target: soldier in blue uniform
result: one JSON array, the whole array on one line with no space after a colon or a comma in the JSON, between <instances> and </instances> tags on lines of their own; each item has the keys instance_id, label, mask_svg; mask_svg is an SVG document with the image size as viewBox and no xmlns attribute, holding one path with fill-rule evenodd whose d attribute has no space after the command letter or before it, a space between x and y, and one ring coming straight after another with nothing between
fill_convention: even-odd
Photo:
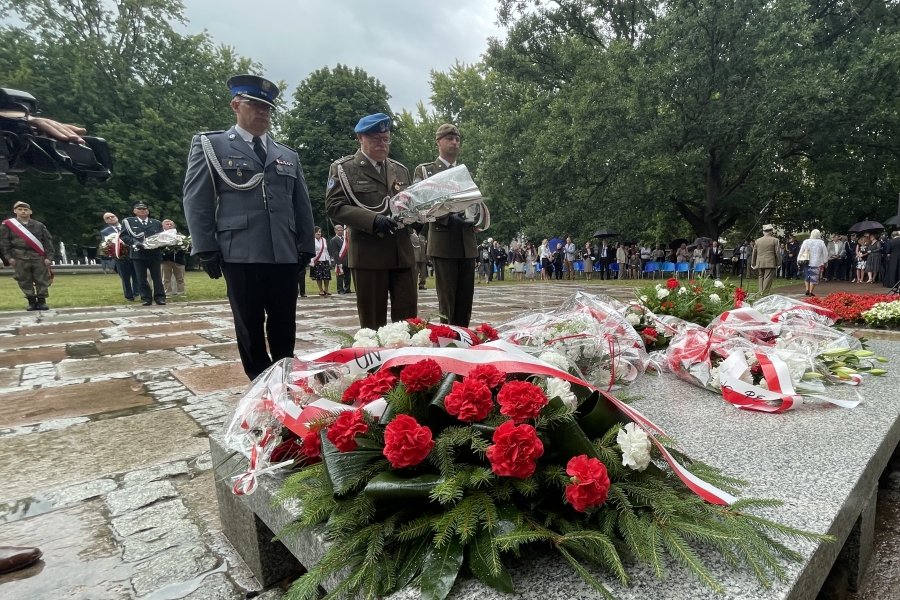
<instances>
[{"instance_id":1,"label":"soldier in blue uniform","mask_svg":"<svg viewBox=\"0 0 900 600\"><path fill-rule=\"evenodd\" d=\"M295 344L299 265L308 264L313 254L313 219L306 183L296 151L271 139L267 134L278 88L271 82L259 76L239 75L229 79L227 84L232 94L231 106L236 116L236 125L227 131L201 133L193 137L184 186L184 207L193 247L192 254L198 257L204 270L214 279L224 275L235 324L238 347L245 373L252 380L275 361L292 356Z\"/></svg>"},{"instance_id":2,"label":"soldier in blue uniform","mask_svg":"<svg viewBox=\"0 0 900 600\"><path fill-rule=\"evenodd\" d=\"M152 305L154 300L158 305L166 305L166 298L161 273L162 250L158 248L154 249L146 249L143 244L146 239L163 231L162 223L158 220L149 217L149 210L146 204L142 202L134 204L133 211L135 216L124 219L120 236L121 241L130 247L130 256L137 278L141 298L144 306ZM152 291L148 282L148 272L153 284Z\"/></svg>"}]
</instances>

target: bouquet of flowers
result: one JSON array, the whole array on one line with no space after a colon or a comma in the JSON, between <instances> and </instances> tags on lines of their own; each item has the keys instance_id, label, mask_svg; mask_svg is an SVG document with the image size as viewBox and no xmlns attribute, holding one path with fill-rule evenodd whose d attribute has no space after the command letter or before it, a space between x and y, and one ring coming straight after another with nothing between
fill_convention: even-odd
<instances>
[{"instance_id":1,"label":"bouquet of flowers","mask_svg":"<svg viewBox=\"0 0 900 600\"><path fill-rule=\"evenodd\" d=\"M500 338L519 346L543 360L607 390L631 383L646 370L648 360L643 340L620 312L622 304L612 299L578 292L552 313L529 313L497 326Z\"/></svg>"},{"instance_id":2,"label":"bouquet of flowers","mask_svg":"<svg viewBox=\"0 0 900 600\"><path fill-rule=\"evenodd\" d=\"M187 249L190 245L190 241L189 236L185 236L177 233L173 228L169 230L165 230L159 233L146 237L143 244L146 249L153 249L166 247L170 247L179 250Z\"/></svg>"},{"instance_id":3,"label":"bouquet of flowers","mask_svg":"<svg viewBox=\"0 0 900 600\"><path fill-rule=\"evenodd\" d=\"M704 326L722 312L741 306L747 293L741 288L720 280L705 277L684 282L672 277L665 282L643 288L636 293L640 304L655 314L673 316L683 320Z\"/></svg>"},{"instance_id":4,"label":"bouquet of flowers","mask_svg":"<svg viewBox=\"0 0 900 600\"><path fill-rule=\"evenodd\" d=\"M391 214L403 224L432 222L451 213L466 211L468 217L477 219L476 226L481 231L488 230L490 223L490 216L480 191L465 165L458 165L413 184L392 198L390 204Z\"/></svg>"},{"instance_id":5,"label":"bouquet of flowers","mask_svg":"<svg viewBox=\"0 0 900 600\"><path fill-rule=\"evenodd\" d=\"M862 318L867 325L877 327L897 327L900 323L900 300L895 299L888 302L879 302L866 311L861 314Z\"/></svg>"},{"instance_id":6,"label":"bouquet of flowers","mask_svg":"<svg viewBox=\"0 0 900 600\"><path fill-rule=\"evenodd\" d=\"M765 586L771 576L785 577L778 559L800 560L801 556L784 545L781 536L820 540L831 538L794 529L748 514L746 509L777 504L766 500L737 500L733 495L742 482L723 476L717 469L689 460L659 429L637 411L574 376L506 342L493 341L470 348L451 347L350 348L324 353L304 360L343 365L344 379L362 374L342 392L342 404L333 409L315 410L311 402L293 422L307 466L287 480L278 499L303 506L302 515L280 535L322 525L330 543L324 556L295 582L288 595L295 600L318 599L321 586L336 584L329 597L375 598L415 584L426 598L445 599L464 564L472 574L487 585L512 594L516 587L503 562L535 543L559 553L587 583L607 598L610 590L588 572L585 565L604 569L625 584L630 580L623 556L648 565L661 577L666 553L717 591L722 591L691 547L698 540L715 542L707 545L732 561L746 562Z\"/></svg>"},{"instance_id":7,"label":"bouquet of flowers","mask_svg":"<svg viewBox=\"0 0 900 600\"><path fill-rule=\"evenodd\" d=\"M781 412L803 403L803 397L815 398L843 407L855 407L859 402L835 399L824 395L826 384L841 383L860 385L862 372L877 375L886 373L875 363L887 361L863 347L860 340L822 323L826 316L814 312L817 318L805 318L800 311L793 311L789 319L764 315L753 306L729 311L719 316L707 328L689 327L675 336L667 351L668 366L678 377L696 385L721 393L725 400L742 408L766 412Z\"/></svg>"},{"instance_id":8,"label":"bouquet of flowers","mask_svg":"<svg viewBox=\"0 0 900 600\"><path fill-rule=\"evenodd\" d=\"M128 246L121 243L118 232L106 236L98 247L100 255L115 258L124 258L128 256Z\"/></svg>"}]
</instances>

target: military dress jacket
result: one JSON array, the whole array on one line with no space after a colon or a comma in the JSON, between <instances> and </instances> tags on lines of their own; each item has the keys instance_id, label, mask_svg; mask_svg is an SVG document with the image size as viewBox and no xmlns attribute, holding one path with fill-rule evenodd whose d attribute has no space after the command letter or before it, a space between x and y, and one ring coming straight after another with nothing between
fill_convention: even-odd
<instances>
[{"instance_id":1,"label":"military dress jacket","mask_svg":"<svg viewBox=\"0 0 900 600\"><path fill-rule=\"evenodd\" d=\"M478 253L474 226L467 226L462 228L451 226L447 217L442 217L429 224L428 231L427 255L442 258L476 258ZM440 158L431 163L424 163L417 166L414 172L414 181L424 180L438 172L450 169Z\"/></svg>"},{"instance_id":2,"label":"military dress jacket","mask_svg":"<svg viewBox=\"0 0 900 600\"><path fill-rule=\"evenodd\" d=\"M44 249L46 256L42 256L29 245L14 231L5 224L0 224L0 253L5 259L26 260L40 260L47 259L52 261L54 257L54 252L51 235L45 225L33 219L29 219L28 223L18 222L40 242ZM13 221L17 217L11 217Z\"/></svg>"},{"instance_id":3,"label":"military dress jacket","mask_svg":"<svg viewBox=\"0 0 900 600\"><path fill-rule=\"evenodd\" d=\"M341 265L343 267L348 267L348 255L345 255L342 259L340 256L340 252L344 244L344 237L335 235L328 241L328 252L331 257L332 262L337 265ZM348 253L349 255L349 248Z\"/></svg>"},{"instance_id":4,"label":"military dress jacket","mask_svg":"<svg viewBox=\"0 0 900 600\"><path fill-rule=\"evenodd\" d=\"M135 244L143 243L145 239L151 236L163 232L163 227L161 221L152 218L148 218L146 224L142 224L140 220L135 216L125 218L122 222L122 228L120 232L120 240L129 247L129 255L131 259L138 260L162 260L162 248L138 250L134 248Z\"/></svg>"},{"instance_id":5,"label":"military dress jacket","mask_svg":"<svg viewBox=\"0 0 900 600\"><path fill-rule=\"evenodd\" d=\"M264 166L250 146L233 127L225 132L211 132L194 136L189 156L183 191L184 210L192 242L192 254L219 251L227 263L297 264L299 252L312 254L314 250L313 217L306 183L296 151L267 137L266 160ZM206 135L228 180L235 184L246 184L256 173L265 173L262 183L251 189L239 190L230 186L208 165L201 143L201 135Z\"/></svg>"},{"instance_id":6,"label":"military dress jacket","mask_svg":"<svg viewBox=\"0 0 900 600\"><path fill-rule=\"evenodd\" d=\"M758 269L768 269L780 267L782 263L779 240L773 236L763 236L757 240L753 249L751 257L751 267Z\"/></svg>"},{"instance_id":7,"label":"military dress jacket","mask_svg":"<svg viewBox=\"0 0 900 600\"><path fill-rule=\"evenodd\" d=\"M390 210L384 198L395 195L410 185L409 171L401 163L388 158L383 168L386 172L380 173L360 150L354 155L344 157L332 163L326 188L325 205L327 215L333 222L345 225L345 233L349 232L349 268L354 269L401 269L414 267L415 259L408 227L400 227L392 234L381 235L374 232L374 221L377 214L390 216Z\"/></svg>"}]
</instances>

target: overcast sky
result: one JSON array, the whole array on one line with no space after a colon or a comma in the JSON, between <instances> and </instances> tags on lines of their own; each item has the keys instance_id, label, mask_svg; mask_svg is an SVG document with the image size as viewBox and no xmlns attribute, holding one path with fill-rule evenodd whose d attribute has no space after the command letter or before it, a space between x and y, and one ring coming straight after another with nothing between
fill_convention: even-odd
<instances>
[{"instance_id":1,"label":"overcast sky","mask_svg":"<svg viewBox=\"0 0 900 600\"><path fill-rule=\"evenodd\" d=\"M189 21L183 33L198 33L206 29L215 42L234 46L239 54L261 63L268 79L287 81L289 94L314 70L339 63L361 68L384 84L391 97L390 104L395 113L404 107L412 111L419 100L429 105L429 74L431 69L446 71L457 60L467 63L477 62L486 50L488 37L503 37L503 31L496 26L496 3L492 0L455 0L451 2L423 2L412 0L381 0L377 1L347 0L183 0Z\"/></svg>"}]
</instances>

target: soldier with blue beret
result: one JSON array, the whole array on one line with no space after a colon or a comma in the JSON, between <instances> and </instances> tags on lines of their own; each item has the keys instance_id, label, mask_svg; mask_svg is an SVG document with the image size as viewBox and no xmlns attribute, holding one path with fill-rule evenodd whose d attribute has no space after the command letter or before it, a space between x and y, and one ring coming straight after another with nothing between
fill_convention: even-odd
<instances>
[{"instance_id":1,"label":"soldier with blue beret","mask_svg":"<svg viewBox=\"0 0 900 600\"><path fill-rule=\"evenodd\" d=\"M362 117L354 129L361 148L354 154L338 159L331 165L325 199L326 211L329 218L347 228L349 263L356 291L360 327L375 329L386 324L388 296L391 304L391 320L397 322L417 315L417 294L415 278L415 258L408 228L399 226L390 216L390 198L410 185L409 172L404 165L388 157L391 141L391 118L383 112Z\"/></svg>"},{"instance_id":2,"label":"soldier with blue beret","mask_svg":"<svg viewBox=\"0 0 900 600\"><path fill-rule=\"evenodd\" d=\"M313 217L305 179L296 150L272 140L267 134L279 90L274 83L256 75L237 75L227 81L232 97L231 106L236 116L236 125L226 131L204 132L193 137L184 186L184 209L195 255L208 275L215 279L224 275L234 319L239 354L246 374L252 380L277 360L293 356L295 342L299 268L309 263L313 255Z\"/></svg>"}]
</instances>

